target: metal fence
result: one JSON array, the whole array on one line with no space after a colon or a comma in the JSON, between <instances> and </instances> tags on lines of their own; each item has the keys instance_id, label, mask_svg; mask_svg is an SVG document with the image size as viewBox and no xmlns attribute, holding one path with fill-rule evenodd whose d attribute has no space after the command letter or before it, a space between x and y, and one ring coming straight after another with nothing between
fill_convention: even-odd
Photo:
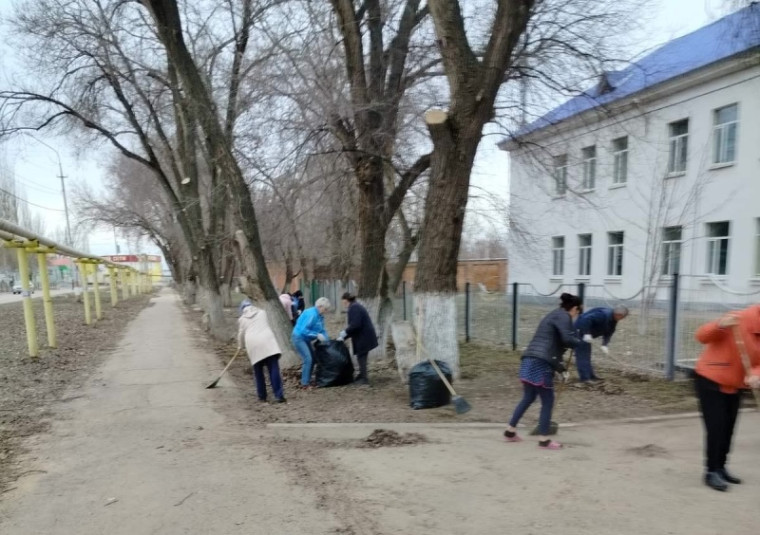
<instances>
[{"instance_id":1,"label":"metal fence","mask_svg":"<svg viewBox=\"0 0 760 535\"><path fill-rule=\"evenodd\" d=\"M560 293L567 292L582 296L586 310L594 307L624 305L629 309L629 317L619 323L610 345L610 355L600 355L598 340L593 344L597 362L673 378L678 371L687 371L692 368L702 348L693 335L699 326L729 311L744 308L760 301L760 289L741 292L723 286L720 281L706 277L674 276L655 285L641 287L634 295L620 295L615 284L599 285L583 284L559 285L548 293L539 292L532 284L516 283L510 284L507 292L489 292L479 285L465 284L465 291L456 296L458 334L461 340L499 345L519 351L527 345L541 319L558 305ZM394 318L398 320L412 320L414 298L411 285L403 283L397 295L393 296ZM313 294L337 300L346 288L355 289L352 283L346 286L339 282L318 282Z\"/></svg>"}]
</instances>

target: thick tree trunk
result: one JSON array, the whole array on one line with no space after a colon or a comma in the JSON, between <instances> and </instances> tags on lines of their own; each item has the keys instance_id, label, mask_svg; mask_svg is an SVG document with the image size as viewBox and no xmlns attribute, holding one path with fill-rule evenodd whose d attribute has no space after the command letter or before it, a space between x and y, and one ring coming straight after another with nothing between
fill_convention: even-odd
<instances>
[{"instance_id":1,"label":"thick tree trunk","mask_svg":"<svg viewBox=\"0 0 760 535\"><path fill-rule=\"evenodd\" d=\"M424 348L435 348L435 358L447 362L458 374L459 360L456 321L456 276L461 236L468 196L470 174L481 133L470 131L466 133L455 131L444 112L435 111L425 114L434 144L434 149L431 162L431 176L427 195L414 288L416 308L423 317L422 339Z\"/></svg>"}]
</instances>

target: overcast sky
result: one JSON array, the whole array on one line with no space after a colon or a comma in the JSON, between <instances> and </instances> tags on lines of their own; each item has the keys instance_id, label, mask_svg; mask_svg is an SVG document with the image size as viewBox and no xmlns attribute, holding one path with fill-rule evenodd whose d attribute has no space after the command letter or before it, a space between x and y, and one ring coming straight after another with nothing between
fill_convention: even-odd
<instances>
[{"instance_id":1,"label":"overcast sky","mask_svg":"<svg viewBox=\"0 0 760 535\"><path fill-rule=\"evenodd\" d=\"M104 151L99 148L99 153L75 154L65 139L46 136L42 133L36 136L54 149L30 139L23 142L6 143L2 149L5 159L14 169L16 178L25 190L27 200L39 206L32 206L31 210L43 215L47 222L47 231L50 236L54 229L65 225L60 181L57 177L59 164L57 150L66 180L69 199L76 185L86 183L96 188L103 178ZM690 32L719 17L718 7L721 0L653 0L656 12L648 15L653 21L641 43L641 51L648 50L673 38ZM508 195L507 156L495 147L498 137L488 136L482 141L473 179L473 185L503 196ZM92 253L99 255L115 254L113 231L93 233L90 237L90 248ZM4 53L0 65L0 83L5 83L5 72L13 60L13 51L4 47ZM125 240L119 239L123 253L156 252L154 247L145 247L143 251L128 251ZM0 14L7 15L13 2L9 0L0 0Z\"/></svg>"}]
</instances>

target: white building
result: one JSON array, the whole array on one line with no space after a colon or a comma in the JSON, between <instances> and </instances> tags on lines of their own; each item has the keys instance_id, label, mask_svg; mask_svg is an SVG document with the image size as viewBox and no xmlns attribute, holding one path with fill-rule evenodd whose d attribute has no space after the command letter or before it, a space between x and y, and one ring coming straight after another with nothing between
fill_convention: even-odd
<instances>
[{"instance_id":1,"label":"white building","mask_svg":"<svg viewBox=\"0 0 760 535\"><path fill-rule=\"evenodd\" d=\"M744 292L760 291L760 4L755 4L667 44L624 70L605 74L596 88L563 104L500 145L511 154L511 212L516 230L510 233L509 282L532 283L539 292L548 292L559 284L605 285L617 296L631 296L645 286L664 298L672 273L682 274L681 287L699 300L721 299L721 288Z\"/></svg>"}]
</instances>

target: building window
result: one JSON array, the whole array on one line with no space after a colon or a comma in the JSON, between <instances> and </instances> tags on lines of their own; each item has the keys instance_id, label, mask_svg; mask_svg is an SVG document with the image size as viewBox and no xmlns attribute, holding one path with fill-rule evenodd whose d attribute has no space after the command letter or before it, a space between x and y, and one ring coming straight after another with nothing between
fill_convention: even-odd
<instances>
[{"instance_id":1,"label":"building window","mask_svg":"<svg viewBox=\"0 0 760 535\"><path fill-rule=\"evenodd\" d=\"M760 218L757 218L756 221L755 250L756 248L755 261L755 266L754 271L756 277L760 277Z\"/></svg>"},{"instance_id":2,"label":"building window","mask_svg":"<svg viewBox=\"0 0 760 535\"><path fill-rule=\"evenodd\" d=\"M727 220L722 222L707 223L707 258L706 273L716 275L727 275L727 267L729 242L730 224Z\"/></svg>"},{"instance_id":3,"label":"building window","mask_svg":"<svg viewBox=\"0 0 760 535\"><path fill-rule=\"evenodd\" d=\"M560 276L564 275L565 244L565 237L552 237L552 253L553 263L552 274L555 276Z\"/></svg>"},{"instance_id":4,"label":"building window","mask_svg":"<svg viewBox=\"0 0 760 535\"><path fill-rule=\"evenodd\" d=\"M583 169L583 178L582 189L585 191L589 191L595 189L596 171L596 146L590 146L582 149Z\"/></svg>"},{"instance_id":5,"label":"building window","mask_svg":"<svg viewBox=\"0 0 760 535\"><path fill-rule=\"evenodd\" d=\"M612 143L614 164L613 169L613 184L617 185L627 183L628 159L628 137L624 136L613 140Z\"/></svg>"},{"instance_id":6,"label":"building window","mask_svg":"<svg viewBox=\"0 0 760 535\"><path fill-rule=\"evenodd\" d=\"M591 272L592 235L590 234L578 234L579 248L579 270L578 272L580 276L590 276Z\"/></svg>"},{"instance_id":7,"label":"building window","mask_svg":"<svg viewBox=\"0 0 760 535\"><path fill-rule=\"evenodd\" d=\"M566 154L554 157L554 168L555 192L557 196L565 196L567 189L567 163L568 159Z\"/></svg>"},{"instance_id":8,"label":"building window","mask_svg":"<svg viewBox=\"0 0 760 535\"><path fill-rule=\"evenodd\" d=\"M680 272L680 262L682 238L682 226L663 227L662 240L662 275L671 276Z\"/></svg>"},{"instance_id":9,"label":"building window","mask_svg":"<svg viewBox=\"0 0 760 535\"><path fill-rule=\"evenodd\" d=\"M669 149L668 172L670 174L684 173L686 169L688 153L688 129L689 123L688 118L669 124L669 136L670 134Z\"/></svg>"},{"instance_id":10,"label":"building window","mask_svg":"<svg viewBox=\"0 0 760 535\"><path fill-rule=\"evenodd\" d=\"M623 252L624 234L621 230L620 232L608 232L608 263L607 276L622 276L623 266Z\"/></svg>"},{"instance_id":11,"label":"building window","mask_svg":"<svg viewBox=\"0 0 760 535\"><path fill-rule=\"evenodd\" d=\"M714 110L714 139L713 162L715 164L731 163L735 161L736 151L736 142L738 123L738 111L736 103Z\"/></svg>"}]
</instances>

